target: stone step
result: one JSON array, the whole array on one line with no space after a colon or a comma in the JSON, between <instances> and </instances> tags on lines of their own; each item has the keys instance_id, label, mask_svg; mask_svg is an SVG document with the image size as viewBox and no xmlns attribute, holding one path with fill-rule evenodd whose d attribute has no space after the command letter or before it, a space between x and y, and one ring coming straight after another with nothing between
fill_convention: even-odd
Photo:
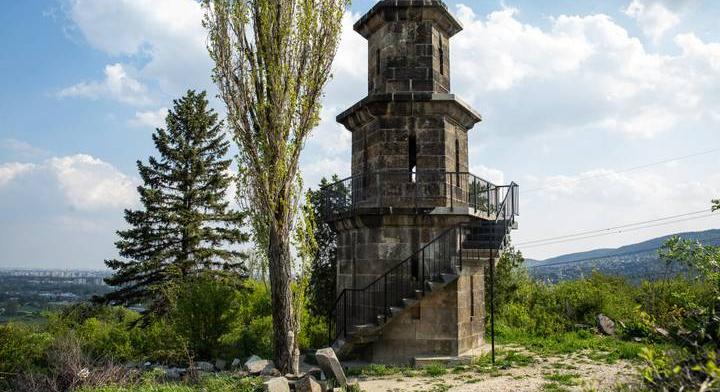
<instances>
[{"instance_id":1,"label":"stone step","mask_svg":"<svg viewBox=\"0 0 720 392\"><path fill-rule=\"evenodd\" d=\"M417 299L403 298L402 302L404 307L407 308L413 307L419 303L419 300Z\"/></svg>"},{"instance_id":2,"label":"stone step","mask_svg":"<svg viewBox=\"0 0 720 392\"><path fill-rule=\"evenodd\" d=\"M457 274L449 273L441 273L441 278L442 280L445 284L450 283L458 278L458 276Z\"/></svg>"},{"instance_id":3,"label":"stone step","mask_svg":"<svg viewBox=\"0 0 720 392\"><path fill-rule=\"evenodd\" d=\"M401 314L405 309L402 307L396 307L392 306L394 307L390 307L390 312L393 318Z\"/></svg>"}]
</instances>

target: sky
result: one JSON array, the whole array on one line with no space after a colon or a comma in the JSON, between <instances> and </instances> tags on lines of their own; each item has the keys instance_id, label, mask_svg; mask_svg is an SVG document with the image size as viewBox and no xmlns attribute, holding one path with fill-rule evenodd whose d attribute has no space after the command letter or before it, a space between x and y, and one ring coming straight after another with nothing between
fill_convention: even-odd
<instances>
[{"instance_id":1,"label":"sky","mask_svg":"<svg viewBox=\"0 0 720 392\"><path fill-rule=\"evenodd\" d=\"M640 230L614 229L583 240L539 246L531 241L710 209L710 199L720 196L720 20L720 4L710 0L629 0L603 1L466 0L445 2L465 28L450 41L452 91L482 114L484 120L469 132L471 172L498 183L516 182L521 186L519 227L512 240L527 257L541 259L571 252L624 245L670 233L720 227L720 216L691 215L669 224ZM100 269L105 258L115 257L115 230L124 227L123 208L138 208L136 161L154 153L150 134L162 123L170 103L190 88L217 93L210 78L211 62L205 49L206 34L201 25L202 9L196 0L39 0L5 2L0 18L0 267ZM343 36L323 102L322 119L304 148L301 167L305 185L312 186L333 173L349 177L350 134L334 121L335 116L367 94L366 41L352 30L352 25L375 1L355 0L343 19ZM222 103L213 97L212 105L223 114Z\"/></svg>"}]
</instances>

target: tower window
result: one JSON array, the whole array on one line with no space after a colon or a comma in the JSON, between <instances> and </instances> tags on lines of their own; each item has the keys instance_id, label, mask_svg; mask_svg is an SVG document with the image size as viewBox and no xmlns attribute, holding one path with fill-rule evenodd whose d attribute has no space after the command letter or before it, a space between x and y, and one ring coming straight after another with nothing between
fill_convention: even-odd
<instances>
[{"instance_id":1,"label":"tower window","mask_svg":"<svg viewBox=\"0 0 720 392\"><path fill-rule=\"evenodd\" d=\"M470 311L471 317L471 321L475 316L475 308L474 287L474 277L472 274L470 277L470 301L471 313Z\"/></svg>"},{"instance_id":2,"label":"tower window","mask_svg":"<svg viewBox=\"0 0 720 392\"><path fill-rule=\"evenodd\" d=\"M380 49L377 49L376 52L376 75L380 75L381 71L381 68Z\"/></svg>"},{"instance_id":3,"label":"tower window","mask_svg":"<svg viewBox=\"0 0 720 392\"><path fill-rule=\"evenodd\" d=\"M440 74L443 75L444 75L444 68L445 56L444 49L442 41L441 41L439 45L439 56L440 70Z\"/></svg>"},{"instance_id":4,"label":"tower window","mask_svg":"<svg viewBox=\"0 0 720 392\"><path fill-rule=\"evenodd\" d=\"M459 146L459 142L457 138L455 141L455 162L456 182L457 186L460 186L460 161Z\"/></svg>"},{"instance_id":5,"label":"tower window","mask_svg":"<svg viewBox=\"0 0 720 392\"><path fill-rule=\"evenodd\" d=\"M413 133L409 135L408 145L409 169L412 182L415 182L416 177L415 173L417 164L417 146L416 135Z\"/></svg>"}]
</instances>

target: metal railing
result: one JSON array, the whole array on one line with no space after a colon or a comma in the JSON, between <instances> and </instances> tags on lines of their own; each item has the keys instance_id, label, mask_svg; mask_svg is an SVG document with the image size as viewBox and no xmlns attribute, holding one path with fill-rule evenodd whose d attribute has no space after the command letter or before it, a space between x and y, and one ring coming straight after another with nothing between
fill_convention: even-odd
<instances>
[{"instance_id":1,"label":"metal railing","mask_svg":"<svg viewBox=\"0 0 720 392\"><path fill-rule=\"evenodd\" d=\"M493 258L492 250L501 250L505 245L507 233L513 226L515 217L518 213L519 189L516 183L495 189L502 198L491 213L491 220L468 223L462 223L451 227L403 261L396 265L362 289L346 289L341 292L330 311L328 322L329 341L331 345L341 336L346 338L358 326L376 326L386 321L392 314L391 308L404 306L404 299L419 299L424 296L429 282L441 280L443 274L452 274L462 270L463 259ZM491 276L495 272L491 268Z\"/></svg>"},{"instance_id":2,"label":"metal railing","mask_svg":"<svg viewBox=\"0 0 720 392\"><path fill-rule=\"evenodd\" d=\"M323 217L328 222L361 211L368 213L384 211L391 208L431 209L436 207L467 208L474 213L488 216L498 208L510 186L498 186L468 172L448 172L435 170L415 171L400 171L391 170L369 173L353 176L323 187L324 204Z\"/></svg>"}]
</instances>

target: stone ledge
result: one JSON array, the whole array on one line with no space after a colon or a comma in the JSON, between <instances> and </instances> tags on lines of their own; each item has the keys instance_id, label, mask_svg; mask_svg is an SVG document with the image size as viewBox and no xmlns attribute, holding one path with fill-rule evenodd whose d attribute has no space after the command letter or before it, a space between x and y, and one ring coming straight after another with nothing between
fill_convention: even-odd
<instances>
[{"instance_id":1,"label":"stone ledge","mask_svg":"<svg viewBox=\"0 0 720 392\"><path fill-rule=\"evenodd\" d=\"M384 115L397 116L406 115L410 116L429 115L447 116L468 130L482 120L482 116L454 94L401 92L399 93L370 95L355 104L337 116L336 121L342 124L351 131L362 127L379 116ZM398 105L406 105L405 110L401 111L396 110Z\"/></svg>"}]
</instances>

